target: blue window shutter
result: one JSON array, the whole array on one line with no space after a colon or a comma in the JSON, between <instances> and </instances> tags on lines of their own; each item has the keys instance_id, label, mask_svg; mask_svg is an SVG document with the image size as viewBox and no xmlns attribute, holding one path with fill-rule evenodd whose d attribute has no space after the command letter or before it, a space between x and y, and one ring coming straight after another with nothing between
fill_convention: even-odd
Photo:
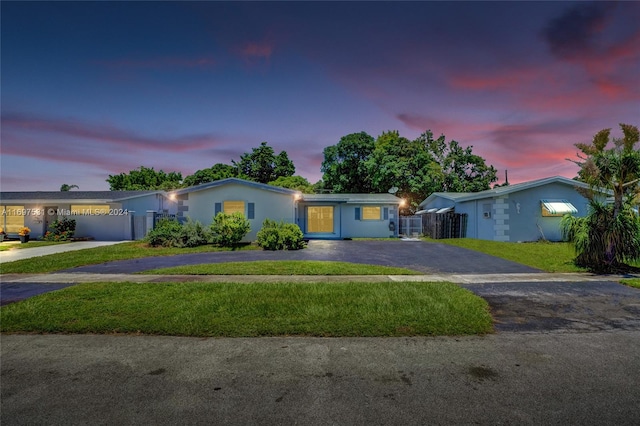
<instances>
[{"instance_id":1,"label":"blue window shutter","mask_svg":"<svg viewBox=\"0 0 640 426\"><path fill-rule=\"evenodd\" d=\"M254 219L255 213L255 203L248 203L248 219Z\"/></svg>"},{"instance_id":2,"label":"blue window shutter","mask_svg":"<svg viewBox=\"0 0 640 426\"><path fill-rule=\"evenodd\" d=\"M388 207L384 207L383 210L383 220L388 220L389 218L389 211Z\"/></svg>"},{"instance_id":3,"label":"blue window shutter","mask_svg":"<svg viewBox=\"0 0 640 426\"><path fill-rule=\"evenodd\" d=\"M355 220L360 220L360 209L361 211L360 207L356 207L355 210Z\"/></svg>"},{"instance_id":4,"label":"blue window shutter","mask_svg":"<svg viewBox=\"0 0 640 426\"><path fill-rule=\"evenodd\" d=\"M214 216L221 212L222 210L222 203L215 203L215 209Z\"/></svg>"}]
</instances>

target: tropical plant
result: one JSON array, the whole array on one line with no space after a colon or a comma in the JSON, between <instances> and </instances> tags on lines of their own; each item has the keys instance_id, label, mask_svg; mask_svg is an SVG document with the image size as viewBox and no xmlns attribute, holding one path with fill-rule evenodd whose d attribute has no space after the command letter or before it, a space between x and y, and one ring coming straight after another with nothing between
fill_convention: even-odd
<instances>
[{"instance_id":1,"label":"tropical plant","mask_svg":"<svg viewBox=\"0 0 640 426\"><path fill-rule=\"evenodd\" d=\"M63 218L54 220L50 225L48 230L43 237L44 240L51 241L66 241L72 239L75 233L76 225L76 220L64 217Z\"/></svg>"},{"instance_id":2,"label":"tropical plant","mask_svg":"<svg viewBox=\"0 0 640 426\"><path fill-rule=\"evenodd\" d=\"M24 236L29 235L31 231L30 228L26 227L21 227L18 233L19 236Z\"/></svg>"},{"instance_id":3,"label":"tropical plant","mask_svg":"<svg viewBox=\"0 0 640 426\"><path fill-rule=\"evenodd\" d=\"M574 162L580 166L579 179L589 185L588 189L578 189L589 201L590 211L586 218L564 218L561 224L565 237L574 244L576 251L576 264L598 271L607 271L620 270L626 264L640 259L640 219L634 205L640 192L640 150L636 146L640 139L640 134L637 127L620 123L624 138L613 139L613 147L606 148L610 141L610 129L604 129L597 133L590 144L575 144L582 154L578 154L579 160ZM611 203L606 203L604 199L609 194L613 195Z\"/></svg>"}]
</instances>

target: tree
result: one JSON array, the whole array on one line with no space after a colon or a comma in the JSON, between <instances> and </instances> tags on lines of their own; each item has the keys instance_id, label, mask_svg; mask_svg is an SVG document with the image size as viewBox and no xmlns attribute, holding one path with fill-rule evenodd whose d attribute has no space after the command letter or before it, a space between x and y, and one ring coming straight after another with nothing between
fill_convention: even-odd
<instances>
[{"instance_id":1,"label":"tree","mask_svg":"<svg viewBox=\"0 0 640 426\"><path fill-rule=\"evenodd\" d=\"M60 190L60 191L65 192L69 191L74 188L79 189L79 186L77 185L69 185L65 183L61 185Z\"/></svg>"},{"instance_id":2,"label":"tree","mask_svg":"<svg viewBox=\"0 0 640 426\"><path fill-rule=\"evenodd\" d=\"M166 173L162 170L156 171L152 168L142 166L137 169L132 170L128 173L121 173L117 175L110 175L106 180L110 185L110 190L114 191L121 190L152 190L156 189L171 190L181 187L182 176L180 172L174 172Z\"/></svg>"},{"instance_id":3,"label":"tree","mask_svg":"<svg viewBox=\"0 0 640 426\"><path fill-rule=\"evenodd\" d=\"M183 186L188 187L223 179L237 176L237 172L236 168L230 165L218 163L209 168L196 171L195 173L184 178Z\"/></svg>"},{"instance_id":4,"label":"tree","mask_svg":"<svg viewBox=\"0 0 640 426\"><path fill-rule=\"evenodd\" d=\"M372 190L372 183L365 164L375 149L375 141L371 136L364 132L360 132L347 135L341 138L338 144L327 147L323 150L324 160L321 166L321 170L323 173L323 187L336 193L370 193Z\"/></svg>"},{"instance_id":5,"label":"tree","mask_svg":"<svg viewBox=\"0 0 640 426\"><path fill-rule=\"evenodd\" d=\"M267 183L275 180L281 176L292 176L295 172L295 166L289 159L287 153L283 151L276 156L272 147L268 146L267 142L262 142L259 148L253 148L251 153L246 153L240 156L240 162L232 161L238 176L261 183Z\"/></svg>"},{"instance_id":6,"label":"tree","mask_svg":"<svg viewBox=\"0 0 640 426\"><path fill-rule=\"evenodd\" d=\"M302 193L313 194L314 192L314 186L309 183L307 179L301 176L281 176L275 180L268 183L269 185L301 191Z\"/></svg>"},{"instance_id":7,"label":"tree","mask_svg":"<svg viewBox=\"0 0 640 426\"><path fill-rule=\"evenodd\" d=\"M424 200L428 195L440 188L441 172L433 157L423 144L419 140L413 141L400 136L398 131L389 131L381 134L375 141L375 149L366 163L366 169L372 183L372 187L375 192L386 192L393 188L398 188L396 195L406 200L407 204L403 213L411 214L415 212L420 202Z\"/></svg>"},{"instance_id":8,"label":"tree","mask_svg":"<svg viewBox=\"0 0 640 426\"><path fill-rule=\"evenodd\" d=\"M590 144L579 143L575 145L580 151L577 161L571 160L580 166L578 178L589 185L588 190L578 189L589 201L590 213L583 218L564 217L561 225L566 238L573 242L577 255L575 260L576 264L593 270L607 272L625 269L625 263L640 260L640 218L634 207L640 193L640 147L636 147L640 139L640 134L636 126L620 124L624 138L613 139L613 147L609 148L611 129L604 129L597 133ZM612 195L613 203L606 203L607 193Z\"/></svg>"},{"instance_id":9,"label":"tree","mask_svg":"<svg viewBox=\"0 0 640 426\"><path fill-rule=\"evenodd\" d=\"M463 149L457 141L451 140L447 145L444 134L435 140L431 131L427 130L417 140L426 147L440 167L442 183L438 191L449 192L477 192L490 189L490 184L497 181L497 170L492 166L487 166L484 159L472 152L472 145Z\"/></svg>"}]
</instances>

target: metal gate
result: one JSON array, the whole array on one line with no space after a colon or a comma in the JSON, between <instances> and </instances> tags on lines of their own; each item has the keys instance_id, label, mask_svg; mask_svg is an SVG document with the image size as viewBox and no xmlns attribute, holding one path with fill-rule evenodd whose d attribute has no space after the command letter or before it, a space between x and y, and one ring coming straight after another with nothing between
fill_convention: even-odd
<instances>
[{"instance_id":1,"label":"metal gate","mask_svg":"<svg viewBox=\"0 0 640 426\"><path fill-rule=\"evenodd\" d=\"M418 215L413 216L400 216L399 221L399 234L408 237L418 237L422 232L422 217Z\"/></svg>"}]
</instances>

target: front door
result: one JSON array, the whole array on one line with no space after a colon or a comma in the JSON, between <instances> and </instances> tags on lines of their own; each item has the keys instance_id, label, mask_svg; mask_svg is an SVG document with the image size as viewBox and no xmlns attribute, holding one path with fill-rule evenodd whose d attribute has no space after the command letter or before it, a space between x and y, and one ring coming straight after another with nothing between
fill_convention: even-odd
<instances>
[{"instance_id":1,"label":"front door","mask_svg":"<svg viewBox=\"0 0 640 426\"><path fill-rule=\"evenodd\" d=\"M57 218L57 214L58 206L45 206L44 209L43 230L42 235L45 235L51 225Z\"/></svg>"}]
</instances>

